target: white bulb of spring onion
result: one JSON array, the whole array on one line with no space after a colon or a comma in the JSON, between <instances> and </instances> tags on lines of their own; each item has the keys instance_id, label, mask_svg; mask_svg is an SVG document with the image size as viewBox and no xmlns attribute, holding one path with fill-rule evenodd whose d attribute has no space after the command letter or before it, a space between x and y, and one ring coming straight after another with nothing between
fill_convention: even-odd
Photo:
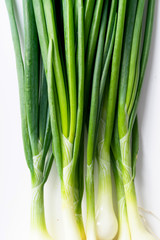
<instances>
[{"instance_id":1,"label":"white bulb of spring onion","mask_svg":"<svg viewBox=\"0 0 160 240\"><path fill-rule=\"evenodd\" d=\"M110 240L114 238L117 233L118 227L118 225L117 220L114 211L112 201L112 196L110 200L109 199L110 197L108 192L104 193L100 200L99 199L98 210L96 219L97 227L97 235L99 240Z\"/></svg>"},{"instance_id":2,"label":"white bulb of spring onion","mask_svg":"<svg viewBox=\"0 0 160 240\"><path fill-rule=\"evenodd\" d=\"M102 141L99 144L98 152L99 158L98 156L99 168L99 189L98 196L97 209L96 218L97 236L99 240L109 240L113 239L116 235L118 230L118 225L116 216L113 208L112 189L111 173L110 164L110 153L106 152Z\"/></svg>"}]
</instances>

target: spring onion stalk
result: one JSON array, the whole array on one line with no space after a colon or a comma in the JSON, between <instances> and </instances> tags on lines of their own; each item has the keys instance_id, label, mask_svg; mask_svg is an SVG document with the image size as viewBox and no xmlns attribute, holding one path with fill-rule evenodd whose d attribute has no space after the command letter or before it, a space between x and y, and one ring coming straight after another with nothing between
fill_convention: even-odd
<instances>
[{"instance_id":1,"label":"spring onion stalk","mask_svg":"<svg viewBox=\"0 0 160 240\"><path fill-rule=\"evenodd\" d=\"M102 68L103 52L105 40L106 26L107 25L108 1L105 1L101 24L100 28L100 32L98 41L98 45L94 70L93 79L92 93L91 100L90 117L89 122L88 139L87 152L87 179L86 183L87 195L87 239L96 239L96 234L99 239L110 238L110 236L108 236L108 230L110 227L108 226L108 222L105 221L107 219L102 220L106 222L105 228L102 228L101 220L99 220L99 215L100 217L102 210L104 213L103 217L107 215L106 214L111 216L112 214L110 210L110 205L107 204L107 198L106 200L105 198L108 209L105 208L106 211L104 212L104 207L102 206L105 202L102 203L101 193L99 194L98 205L100 205L98 214L97 219L98 219L97 224L97 228L96 226L95 219L95 215L94 210L95 212L94 201L94 193L93 188L94 190L93 172L94 160L93 162L94 156L94 152L96 132L96 127L98 114L100 85L101 76ZM104 182L104 188L108 187L108 182L106 182L106 186ZM101 192L100 187L99 190Z\"/></svg>"},{"instance_id":2,"label":"spring onion stalk","mask_svg":"<svg viewBox=\"0 0 160 240\"><path fill-rule=\"evenodd\" d=\"M105 63L107 54L109 46L112 36L112 34L114 26L115 19L117 12L117 6L118 2L117 0L115 1L111 1L110 14L109 13L108 25L108 29L107 31L105 43L103 57L103 66Z\"/></svg>"},{"instance_id":3,"label":"spring onion stalk","mask_svg":"<svg viewBox=\"0 0 160 240\"><path fill-rule=\"evenodd\" d=\"M68 215L68 209L73 208L74 213L74 217L78 226L78 231L81 233L76 235L71 234L70 239L85 239L84 227L83 226L81 214L81 203L79 208L78 205L81 198L79 182L77 171L78 157L80 141L82 133L83 117L83 110L84 88L84 13L83 2L82 0L78 0L77 4L78 14L77 13L78 19L78 33L77 54L75 51L76 45L74 35L74 31L76 27L73 22L73 8L72 1L68 1L64 0L63 3L64 34L65 38L65 55L67 71L68 79L70 102L70 131L67 145L69 146L70 150L66 153L66 149L64 152L64 161L63 174L65 193L62 197L64 201L64 213L66 212ZM68 231L69 218L63 217L66 218L66 230ZM77 57L77 65L78 69L76 75L76 55ZM69 202L70 207L67 206L68 199L65 197L70 198ZM65 160L65 159L69 152L69 159ZM77 99L77 94L78 92L78 102ZM72 186L73 190L70 192ZM76 93L76 89L79 91ZM78 208L78 213L76 212ZM81 168L81 165L78 166Z\"/></svg>"},{"instance_id":4,"label":"spring onion stalk","mask_svg":"<svg viewBox=\"0 0 160 240\"><path fill-rule=\"evenodd\" d=\"M112 56L114 44L115 38L116 28L117 20L117 16L116 14L115 19L112 35L110 41L110 45L109 43L107 50L106 48L107 53L106 58L105 60L103 69L101 79L100 88L99 95L100 93L99 106L99 114L97 114L100 115L102 104L103 98L104 96L105 86L109 84L107 83L108 79L108 76L110 64ZM109 30L108 28L107 35ZM97 122L99 118L99 116L98 117ZM103 57L104 59L104 56Z\"/></svg>"},{"instance_id":5,"label":"spring onion stalk","mask_svg":"<svg viewBox=\"0 0 160 240\"><path fill-rule=\"evenodd\" d=\"M61 116L62 122L62 129L65 137L69 136L68 135L68 131L67 110L67 101L66 94L65 85L63 77L62 66L58 44L58 39L57 35L55 19L52 1L50 0L43 0L43 3L45 16L47 27L48 34L49 38L53 39L54 46L53 59L53 64L54 72L56 83L58 96L60 109Z\"/></svg>"},{"instance_id":6,"label":"spring onion stalk","mask_svg":"<svg viewBox=\"0 0 160 240\"><path fill-rule=\"evenodd\" d=\"M100 128L98 140L97 145L97 155L98 165L99 183L98 196L96 214L96 218L97 234L99 237L99 239L113 239L117 233L118 227L117 221L114 210L113 206L112 195L112 188L111 175L110 162L106 161L108 156L109 159L111 157L106 155L105 153L105 159L103 153L105 152L102 152L104 147L104 135L105 131L106 113L106 109L103 107L101 116L100 121ZM107 103L107 98L105 100Z\"/></svg>"},{"instance_id":7,"label":"spring onion stalk","mask_svg":"<svg viewBox=\"0 0 160 240\"><path fill-rule=\"evenodd\" d=\"M74 34L74 30L73 11L73 4L72 0L63 0L63 10L64 26L65 46L65 51L66 63L68 79L69 90L70 108L70 124L69 141L73 144L74 137L75 135L76 124L77 112L76 114L77 102L76 83L76 78L75 59L75 49Z\"/></svg>"},{"instance_id":8,"label":"spring onion stalk","mask_svg":"<svg viewBox=\"0 0 160 240\"><path fill-rule=\"evenodd\" d=\"M85 108L86 112L88 109L87 102L89 106L89 97L91 86L92 70L93 72L94 61L96 52L96 48L97 44L99 31L101 22L102 11L103 7L104 0L97 0L96 3L94 10L92 22L90 31L88 39L88 42L86 50L86 64L85 75L86 79L85 94L86 110ZM85 24L86 26L86 21Z\"/></svg>"},{"instance_id":9,"label":"spring onion stalk","mask_svg":"<svg viewBox=\"0 0 160 240\"><path fill-rule=\"evenodd\" d=\"M85 3L85 7L84 5L85 11L85 47L87 46L89 31L90 33L90 28L93 14L95 2L95 0L86 0Z\"/></svg>"},{"instance_id":10,"label":"spring onion stalk","mask_svg":"<svg viewBox=\"0 0 160 240\"><path fill-rule=\"evenodd\" d=\"M128 69L127 77L120 79L119 101L118 106L118 128L120 143L121 153L122 161L121 159L123 182L124 186L127 209L128 218L130 229L132 239L155 239L151 234L147 232L141 221L138 211L134 182L135 172L135 161L133 158L131 148L131 134L134 136L132 132L134 119L135 117L138 102L146 65L149 53L151 38L153 21L155 1L149 1L148 6L144 39L142 47L142 52L139 57L139 42L141 38L141 29L143 17L145 1L141 0L143 1L138 1L135 20L132 43L131 52L129 60L129 66L122 65L122 69L124 68ZM137 73L139 70L139 75L137 78ZM137 90L135 95L135 89ZM137 69L137 64L139 65Z\"/></svg>"},{"instance_id":11,"label":"spring onion stalk","mask_svg":"<svg viewBox=\"0 0 160 240\"><path fill-rule=\"evenodd\" d=\"M74 143L73 156L73 169L75 169L75 175L79 175L78 176L76 183L76 188L79 189L78 194L78 200L75 207L76 214L76 218L81 234L81 239L86 239L83 222L82 215L82 210L81 206L83 195L84 186L83 181L84 175L83 171L84 151L84 144L83 146L84 138L84 126L83 122L84 104L84 95L85 65L85 40L84 35L85 37L84 18L84 10L83 1L81 0L77 0L77 7L78 11L77 16L77 23L78 21L77 28L78 26L77 35L78 40L77 47L77 59L76 63L77 67L78 87L78 99L77 104L78 102L77 113L77 121L75 139Z\"/></svg>"},{"instance_id":12,"label":"spring onion stalk","mask_svg":"<svg viewBox=\"0 0 160 240\"><path fill-rule=\"evenodd\" d=\"M78 0L77 4L78 8L77 20L78 38L75 38L74 33L75 26L73 12L74 14L73 2L70 0L62 1L62 5L54 5L54 2L47 0L42 1L33 0L33 4L42 57L47 78L48 99L49 107L49 111L53 141L52 146L61 183L63 218L66 239L85 239L85 235L81 213L81 203L83 192L83 186L80 179L81 175L79 169L83 169L83 164L80 163L81 158L79 156L79 147L82 136L83 116L84 81L84 15L83 2L82 0ZM56 17L56 11L58 6L63 6L62 10L63 14L64 40L58 41L59 37L58 33ZM65 46L65 53L61 54L63 50L62 46ZM77 43L75 43L75 39L79 39ZM76 47L77 45L77 53L75 53ZM76 63L76 55L77 57L77 66ZM65 83L65 76L67 80Z\"/></svg>"},{"instance_id":13,"label":"spring onion stalk","mask_svg":"<svg viewBox=\"0 0 160 240\"><path fill-rule=\"evenodd\" d=\"M51 135L45 133L50 132L50 128L47 127L47 111L45 110L43 118L38 114L40 109L42 109L42 96L40 93L45 92L45 86L43 82L44 80L43 70L40 76L40 82L38 76L39 76L40 66L39 51L37 33L33 10L32 2L30 0L26 1L23 1L25 36L25 50L24 48L25 64L23 61L19 36L14 10L14 3L10 0L6 0L6 6L8 10L15 53L19 86L20 103L21 113L22 136L23 138L24 150L26 159L31 175L32 190L31 207L31 239L39 239L44 240L51 239L47 231L45 220L44 203L44 199L43 195L44 189L44 185L47 180L53 161L53 155L50 149ZM38 129L38 121L41 127ZM45 143L49 141L49 145ZM40 69L43 69L42 65ZM42 128L43 128L43 135L42 132Z\"/></svg>"},{"instance_id":14,"label":"spring onion stalk","mask_svg":"<svg viewBox=\"0 0 160 240\"><path fill-rule=\"evenodd\" d=\"M115 122L114 132L113 133L112 142L111 146L113 155L111 155L112 157L112 163L115 180L117 192L118 210L118 219L119 227L118 231L117 240L126 239L131 239L130 231L127 212L125 194L122 177L122 172L121 155L120 144L119 140L118 127L118 114L117 114ZM132 43L132 39L134 24L137 6L137 1L131 1L127 3L127 9L126 14L125 27L123 43L122 64L121 68L120 79L123 79L124 82L127 77L127 70L128 70L127 66L129 66L129 61ZM123 83L123 90L125 89L125 85Z\"/></svg>"},{"instance_id":15,"label":"spring onion stalk","mask_svg":"<svg viewBox=\"0 0 160 240\"><path fill-rule=\"evenodd\" d=\"M96 129L98 110L99 105L98 104L99 92L101 75L102 61L104 44L105 38L106 28L108 9L108 1L105 1L104 8L101 25L100 28L100 32L98 42L98 49L97 49L95 65L93 77L93 84L92 89L91 104L90 113L89 124L88 135L87 156L87 178L86 182L87 196L87 239L96 239L96 229L95 219L94 194L94 183L93 179L94 179L93 175L94 163L93 158L94 160L94 149L96 133L95 129Z\"/></svg>"},{"instance_id":16,"label":"spring onion stalk","mask_svg":"<svg viewBox=\"0 0 160 240\"><path fill-rule=\"evenodd\" d=\"M110 79L109 88L106 93L108 95L107 99L106 112L105 129L105 133L103 138L99 144L98 149L99 149L98 153L99 169L99 201L97 221L97 225L99 229L99 233L102 240L107 238L110 239L114 238L117 232L118 226L113 207L112 194L111 172L110 165L110 148L112 135L114 118L116 101L117 95L118 83L120 64L122 44L124 27L125 16L126 6L126 1L119 1L118 6L117 25L116 30L115 41L112 60L111 71L111 75ZM108 226L106 226L105 222L109 222Z\"/></svg>"},{"instance_id":17,"label":"spring onion stalk","mask_svg":"<svg viewBox=\"0 0 160 240\"><path fill-rule=\"evenodd\" d=\"M99 91L103 96L104 83L100 89L100 81L102 69L103 57L103 52L105 40L105 31L107 17L104 9L102 19L100 30L95 64L93 78L91 102L89 124L88 136L87 155L87 177L86 181L87 201L87 239L96 239L96 234L99 239L110 239L114 238L117 232L117 222L113 208L112 195L111 170L110 172L110 148L113 126L113 122L115 109L116 99L116 94L118 86L118 79L120 64L121 53L123 36L124 22L125 18L126 1L119 1L118 16L116 31L115 36L115 40L112 63L111 78L109 86L107 104L104 108L106 107L107 111L107 120L103 118L100 124L102 129L102 136L100 136L100 140L98 143L98 152L99 174L99 186L98 203L96 221L96 230L95 227L95 220L94 197L94 183L93 179L94 163L94 158L95 136L96 136L95 132L97 121L98 108L99 106L98 102L102 99L101 94L99 100ZM112 4L111 19L113 15L113 5L115 9L116 1ZM106 122L106 125L103 130L103 122ZM109 27L109 32L111 31Z\"/></svg>"}]
</instances>

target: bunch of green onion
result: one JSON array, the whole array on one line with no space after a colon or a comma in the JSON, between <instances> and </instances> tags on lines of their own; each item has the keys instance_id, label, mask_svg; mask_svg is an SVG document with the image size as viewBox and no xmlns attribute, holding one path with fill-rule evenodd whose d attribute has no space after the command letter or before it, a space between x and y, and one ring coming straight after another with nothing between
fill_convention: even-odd
<instances>
[{"instance_id":1,"label":"bunch of green onion","mask_svg":"<svg viewBox=\"0 0 160 240\"><path fill-rule=\"evenodd\" d=\"M51 170L53 159L55 159L61 185L61 195L64 227L65 231L64 236L65 240L109 240L113 239L124 240L150 240L154 239L142 224L138 211L134 181L136 173L136 163L139 146L137 108L149 54L154 16L155 0L28 0L23 0L24 30L24 50L21 43L16 19L14 1L10 0L5 0L9 16L16 58L19 88L22 128L25 156L31 175L32 192L31 213L32 240L53 239L48 235L45 219L43 189ZM84 190L84 141L85 131L87 131L87 137L86 195L87 223L85 228L82 216L82 201ZM118 216L116 216L113 204L111 174L113 170L116 185L117 197ZM95 159L98 163L98 186L97 201L95 204L94 181L94 173Z\"/></svg>"}]
</instances>

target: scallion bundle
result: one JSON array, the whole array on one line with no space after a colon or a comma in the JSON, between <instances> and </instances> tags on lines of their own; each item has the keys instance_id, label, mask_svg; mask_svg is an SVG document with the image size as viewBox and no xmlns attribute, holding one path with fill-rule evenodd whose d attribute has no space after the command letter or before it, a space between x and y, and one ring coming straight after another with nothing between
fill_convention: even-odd
<instances>
[{"instance_id":1,"label":"scallion bundle","mask_svg":"<svg viewBox=\"0 0 160 240\"><path fill-rule=\"evenodd\" d=\"M44 185L49 175L54 156L61 186L61 194L64 229L64 239L69 240L109 240L113 239L126 240L150 240L154 239L151 234L147 232L142 223L138 212L134 181L136 173L136 163L139 146L137 108L149 53L154 15L155 0L62 0L23 0L23 8L25 37L24 50L22 50L15 14L13 0L5 0L9 15L16 58L19 85L23 140L26 160L31 173L32 190L31 221L33 239L50 239L45 222L43 194ZM113 204L112 187L112 181L111 174L113 170L116 185L118 216L116 216ZM85 228L82 216L82 201L84 189L84 177L86 186L86 195L87 223ZM94 181L94 171L95 159L98 163L98 183L97 202L95 202ZM87 130L87 148L86 177L84 170L84 142L85 130ZM146 19L144 15L145 7L147 7ZM145 30L143 36L142 26Z\"/></svg>"}]
</instances>

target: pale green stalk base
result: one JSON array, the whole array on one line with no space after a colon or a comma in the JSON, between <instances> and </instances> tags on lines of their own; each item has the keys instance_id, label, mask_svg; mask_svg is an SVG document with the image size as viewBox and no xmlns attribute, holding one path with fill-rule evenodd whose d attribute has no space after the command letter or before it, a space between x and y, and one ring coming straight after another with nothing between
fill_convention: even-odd
<instances>
[{"instance_id":1,"label":"pale green stalk base","mask_svg":"<svg viewBox=\"0 0 160 240\"><path fill-rule=\"evenodd\" d=\"M128 188L126 192L125 190L126 198L126 200L128 216L129 223L131 235L131 238L134 240L155 240L155 239L146 229L141 220L140 216L138 212L138 208L137 203L135 191L134 183L132 180L132 182L130 185L129 190Z\"/></svg>"},{"instance_id":2,"label":"pale green stalk base","mask_svg":"<svg viewBox=\"0 0 160 240\"><path fill-rule=\"evenodd\" d=\"M62 140L63 146L62 144L63 164L63 180L61 183L61 187L62 205L63 219L65 231L65 235L64 235L66 240L83 240L82 235L83 235L82 226L79 225L79 222L77 222L76 211L77 204L79 199L78 198L78 189L75 188L74 175L73 162L72 157L72 153L73 145L68 139L63 136L62 135Z\"/></svg>"},{"instance_id":3,"label":"pale green stalk base","mask_svg":"<svg viewBox=\"0 0 160 240\"><path fill-rule=\"evenodd\" d=\"M98 201L97 206L96 221L97 235L98 239L103 240L109 240L113 239L116 235L118 230L118 225L113 206L112 191L111 171L110 166L110 154L105 153L101 153L104 154L98 159L99 165L99 186Z\"/></svg>"},{"instance_id":4,"label":"pale green stalk base","mask_svg":"<svg viewBox=\"0 0 160 240\"><path fill-rule=\"evenodd\" d=\"M123 221L122 219L120 223L119 224L119 228L117 237L114 239L119 240L131 240L130 232L128 224L128 220L127 222L125 218Z\"/></svg>"},{"instance_id":5,"label":"pale green stalk base","mask_svg":"<svg viewBox=\"0 0 160 240\"><path fill-rule=\"evenodd\" d=\"M86 240L86 234L85 233L83 221L82 214L81 212L79 213L76 212L76 220L81 236L81 240Z\"/></svg>"},{"instance_id":6,"label":"pale green stalk base","mask_svg":"<svg viewBox=\"0 0 160 240\"><path fill-rule=\"evenodd\" d=\"M87 240L95 240L97 239L96 235L96 231L95 214L95 208L94 191L94 178L93 171L94 173L93 162L91 165L87 165L87 172L86 185L87 203L87 225L86 236Z\"/></svg>"},{"instance_id":7,"label":"pale green stalk base","mask_svg":"<svg viewBox=\"0 0 160 240\"><path fill-rule=\"evenodd\" d=\"M67 198L63 190L62 195L62 206L63 222L65 231L64 238L64 239L69 240L82 240L80 231L77 224L75 212L74 205L74 201L73 203L72 199Z\"/></svg>"},{"instance_id":8,"label":"pale green stalk base","mask_svg":"<svg viewBox=\"0 0 160 240\"><path fill-rule=\"evenodd\" d=\"M120 176L121 172L116 173L119 174L114 178L116 178L117 197L118 201L118 218L119 226L118 233L115 239L118 240L131 240L131 238L129 226L127 211L125 196L125 194L122 180ZM119 168L118 171L120 171Z\"/></svg>"},{"instance_id":9,"label":"pale green stalk base","mask_svg":"<svg viewBox=\"0 0 160 240\"><path fill-rule=\"evenodd\" d=\"M37 186L32 188L32 194L31 211L31 240L50 240L52 239L49 235L46 228L45 217L44 210L44 206L43 189L43 185L41 184Z\"/></svg>"}]
</instances>

